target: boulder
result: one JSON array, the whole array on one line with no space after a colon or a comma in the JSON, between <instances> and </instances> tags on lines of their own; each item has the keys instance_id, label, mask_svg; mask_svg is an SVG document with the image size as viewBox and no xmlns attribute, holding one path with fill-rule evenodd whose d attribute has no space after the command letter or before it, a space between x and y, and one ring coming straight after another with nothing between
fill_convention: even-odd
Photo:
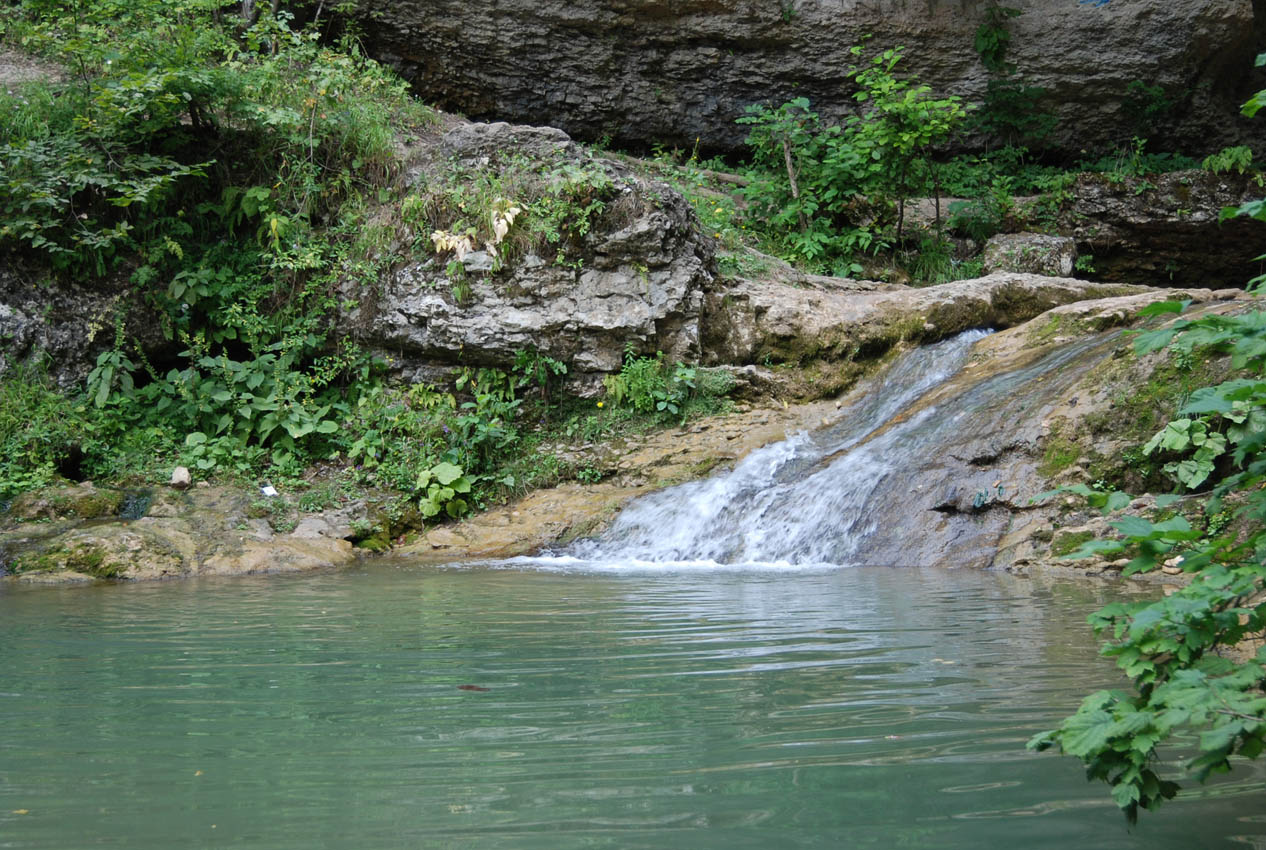
<instances>
[{"instance_id":1,"label":"boulder","mask_svg":"<svg viewBox=\"0 0 1266 850\"><path fill-rule=\"evenodd\" d=\"M973 44L989 4L975 0L732 0L723 4L704 0L503 0L493 5L444 0L368 0L357 5L371 53L399 69L425 99L470 116L555 125L585 139L610 138L626 146L671 145L739 150L748 130L734 123L748 105L805 97L834 120L856 109L848 72L857 60L848 50L868 37L875 48L906 47L903 68L937 91L981 102L989 79ZM1043 89L1042 105L1058 117L1051 140L1074 155L1084 149L1127 143L1137 134L1153 142L1205 151L1262 137L1263 127L1240 117L1239 106L1263 81L1252 65L1257 51L1254 0L1119 0L1098 6L1046 0L1007 0L1023 13L1006 24L1011 35L1008 58L1027 85ZM1128 108L1136 82L1159 89L1164 99L1180 105L1146 128Z\"/></svg>"},{"instance_id":2,"label":"boulder","mask_svg":"<svg viewBox=\"0 0 1266 850\"><path fill-rule=\"evenodd\" d=\"M1077 250L1102 278L1157 286L1240 287L1261 271L1257 259L1265 243L1260 222L1245 218L1221 221L1221 211L1261 197L1264 192L1250 175L1214 174L1204 171L1181 171L1143 177L1116 177L1104 174L1081 174L1072 190L1072 201L1061 211L1061 230L1075 237Z\"/></svg>"},{"instance_id":3,"label":"boulder","mask_svg":"<svg viewBox=\"0 0 1266 850\"><path fill-rule=\"evenodd\" d=\"M183 494L156 495L152 514L136 520L18 524L0 530L0 551L4 552L0 572L14 573L19 581L38 583L62 583L87 579L149 580L180 577L297 571L345 565L356 558L351 542L339 536L334 524L315 516L305 518L288 534L273 534L261 520L266 534L252 528L247 516L250 496L242 491L213 487L192 489ZM88 513L66 514L81 520L89 518ZM76 491L90 489L74 487L65 490Z\"/></svg>"},{"instance_id":4,"label":"boulder","mask_svg":"<svg viewBox=\"0 0 1266 850\"><path fill-rule=\"evenodd\" d=\"M1001 272L1015 272L1054 277L1068 277L1072 275L1076 258L1076 247L1073 238L1046 234L1022 232L1009 234L999 234L989 239L984 249L984 267L986 273Z\"/></svg>"},{"instance_id":5,"label":"boulder","mask_svg":"<svg viewBox=\"0 0 1266 850\"><path fill-rule=\"evenodd\" d=\"M125 499L123 491L106 488L98 489L90 484L86 486L54 486L26 492L15 497L9 507L7 519L20 522L39 520L82 519L96 519L117 515Z\"/></svg>"},{"instance_id":6,"label":"boulder","mask_svg":"<svg viewBox=\"0 0 1266 850\"><path fill-rule=\"evenodd\" d=\"M558 130L464 123L447 134L441 145L453 161L477 168L499 168L501 163L530 161L555 170L583 165L606 173L616 195L581 241L576 259L547 258L531 251L496 270L485 251L465 255L464 292L454 282L444 260L425 250L395 270L372 298L364 298L341 320L367 345L387 353L406 377L427 378L436 367L511 366L517 352L531 350L567 364L573 390L595 391L603 375L620 369L626 349L649 354L662 350L669 359L695 363L699 358L699 319L704 287L713 280L713 248L700 232L689 204L670 186L645 181L617 163L591 158Z\"/></svg>"}]
</instances>

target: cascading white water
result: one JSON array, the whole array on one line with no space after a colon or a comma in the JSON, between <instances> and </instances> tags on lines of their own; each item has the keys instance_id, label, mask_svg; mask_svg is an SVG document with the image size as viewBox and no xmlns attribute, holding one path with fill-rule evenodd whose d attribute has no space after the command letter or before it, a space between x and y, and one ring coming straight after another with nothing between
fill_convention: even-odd
<instances>
[{"instance_id":1,"label":"cascading white water","mask_svg":"<svg viewBox=\"0 0 1266 850\"><path fill-rule=\"evenodd\" d=\"M651 494L629 505L600 540L577 542L568 553L589 561L605 561L617 558L651 562L692 562L806 565L844 563L849 553L849 543L875 521L861 514L864 501L895 461L880 443L857 446L870 434L931 389L955 374L963 366L971 346L988 332L973 331L902 357L864 399L844 412L838 424L814 433L803 433L751 453L730 472ZM824 458L857 447L826 468L814 469Z\"/></svg>"},{"instance_id":2,"label":"cascading white water","mask_svg":"<svg viewBox=\"0 0 1266 850\"><path fill-rule=\"evenodd\" d=\"M1071 345L1018 370L985 378L935 405L917 402L961 370L973 344L990 332L972 331L903 356L854 404L840 412L837 423L814 432L803 432L750 454L730 471L647 495L629 504L601 538L576 542L564 550L510 562L547 569L714 568L721 566L813 569L866 563L907 564L920 562L905 551L919 517L937 517L926 488L940 485L909 478L914 464L935 465L938 458L950 453L964 430L984 419L995 423L1020 392L1051 392L1041 379L1071 380L1071 371L1060 377L1061 369L1095 342Z\"/></svg>"}]
</instances>

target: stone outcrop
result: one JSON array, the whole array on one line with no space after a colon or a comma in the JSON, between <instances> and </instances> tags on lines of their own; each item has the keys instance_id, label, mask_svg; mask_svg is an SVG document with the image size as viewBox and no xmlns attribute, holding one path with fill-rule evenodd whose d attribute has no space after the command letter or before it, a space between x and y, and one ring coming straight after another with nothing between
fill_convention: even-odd
<instances>
[{"instance_id":1,"label":"stone outcrop","mask_svg":"<svg viewBox=\"0 0 1266 850\"><path fill-rule=\"evenodd\" d=\"M1018 391L996 393L989 405L953 422L953 445L895 467L867 512L890 519L866 539L855 557L864 561L900 550L906 562L1001 568L1023 572L1052 568L1096 573L1116 568L1111 563L1059 561L1084 536L1104 532L1104 521L1076 500L1033 504L1031 497L1055 484L1089 482L1120 466L1121 451L1141 438L1122 429L1149 427L1138 414L1139 388L1153 380L1158 361L1127 356L1128 338L1094 336L1098 331L1130 324L1142 306L1165 297L1191 299L1196 311L1242 309L1248 297L1234 290L1145 290L1012 275L997 275L957 287L962 303L1020 323L1025 311L1008 300L1063 299L1115 290L1124 294L1066 303L979 343L966 370L901 414L898 421L943 404L967 387L1031 365L1063 343L1088 340L1067 359ZM352 504L320 514L278 517L271 500L220 488L159 489L142 519L128 520L104 515L118 510L119 494L84 485L50 489L23 500L0 533L0 571L16 572L18 580L36 583L244 574L334 567L354 561L353 528L375 522L370 504ZM600 531L627 501L645 492L696 478L800 430L829 427L848 414L853 396L804 404L754 408L744 403L735 415L608 444L543 447L572 453L572 460L598 472L601 482L539 491L514 504L478 514L461 523L433 528L395 552L414 561L441 562L520 555ZM953 296L931 290L869 289L860 284L851 299L903 298L911 320L954 305ZM753 377L782 387L777 370L748 365ZM855 331L865 329L863 307Z\"/></svg>"},{"instance_id":2,"label":"stone outcrop","mask_svg":"<svg viewBox=\"0 0 1266 850\"><path fill-rule=\"evenodd\" d=\"M348 564L355 559L351 529L339 514L308 518L283 533L273 530L265 519L252 519L250 496L235 488L198 488L182 493L163 489L153 496L147 515L131 520L87 511L83 506L104 503L111 497L115 513L121 500L119 492L70 486L42 491L15 503L0 531L0 574L13 573L20 582L57 583L103 579L146 580L184 577L301 571ZM42 519L34 524L23 519Z\"/></svg>"},{"instance_id":3,"label":"stone outcrop","mask_svg":"<svg viewBox=\"0 0 1266 850\"><path fill-rule=\"evenodd\" d=\"M96 488L90 481L83 484L44 488L23 493L14 498L8 508L7 515L9 519L19 521L54 520L69 518L88 520L118 516L127 496L121 491L111 488Z\"/></svg>"},{"instance_id":4,"label":"stone outcrop","mask_svg":"<svg viewBox=\"0 0 1266 850\"><path fill-rule=\"evenodd\" d=\"M22 363L41 363L56 383L67 388L82 382L92 368L99 353L110 348L114 344L116 319L122 320L126 334L136 337L151 351L163 344L162 335L155 322L153 312L142 309L124 285L109 281L93 286L56 280L8 257L0 256L0 375Z\"/></svg>"},{"instance_id":5,"label":"stone outcrop","mask_svg":"<svg viewBox=\"0 0 1266 850\"><path fill-rule=\"evenodd\" d=\"M1158 383L1165 357L1134 358L1128 337L1087 335L1095 330L1131 321L1143 305L1165 297L1189 298L1195 306L1188 316L1208 311L1233 311L1248 306L1244 295L1236 291L1185 290L1174 293L1153 292L1074 304L1052 310L1032 322L981 341L963 373L922 400L919 407L933 407L981 380L1028 367L1050 352L1061 351L1058 366L1045 368L1039 380L1018 384L955 421L953 444L895 468L866 511L892 520L878 525L858 549L861 560L900 550L910 563L1005 569L1020 572L1046 568L1101 572L1122 566L1093 559L1074 563L1062 558L1083 542L1110 530L1099 514L1074 495L1036 500L1038 494L1065 483L1141 489L1120 476L1130 474L1124 452L1146 440L1172 412L1181 387L1177 384L1150 397L1145 388ZM1155 502L1138 499L1129 510L1146 511ZM1054 345L1080 339L1086 342L1058 349Z\"/></svg>"},{"instance_id":6,"label":"stone outcrop","mask_svg":"<svg viewBox=\"0 0 1266 850\"><path fill-rule=\"evenodd\" d=\"M845 363L880 356L902 342L932 342L971 328L1014 326L1060 304L1137 292L1142 288L1015 273L998 273L983 278L921 288L827 279L803 280L799 286L741 280L709 292L704 312L703 343L707 364L793 363L813 369L813 364ZM815 398L846 388L857 375L828 368L815 372L809 388Z\"/></svg>"},{"instance_id":7,"label":"stone outcrop","mask_svg":"<svg viewBox=\"0 0 1266 850\"><path fill-rule=\"evenodd\" d=\"M1220 220L1221 211L1261 197L1263 191L1250 176L1231 174L1216 175L1205 171L1181 171L1139 178L1133 177L1114 180L1110 175L1081 174L1072 190L1072 198L1060 215L1061 229L1075 237L1078 253L1086 256L1098 275L1109 280L1126 280L1160 286L1240 286L1263 271L1255 259L1266 249L1261 222L1245 218Z\"/></svg>"},{"instance_id":8,"label":"stone outcrop","mask_svg":"<svg viewBox=\"0 0 1266 850\"><path fill-rule=\"evenodd\" d=\"M1036 380L995 390L986 402L952 421L953 443L941 451L928 452L886 471L884 485L866 505L867 515L883 517L860 543L855 556L860 563L886 563L899 552L903 563L1027 571L1062 570L1098 574L1121 566L1099 561L1069 562L1061 558L1083 540L1110 530L1105 520L1074 496L1034 503L1034 497L1058 483L1086 483L1120 463L1120 452L1139 441L1125 429L1151 427L1137 418L1137 404L1172 404L1172 397L1141 400L1138 389L1154 379L1159 359L1141 360L1128 355L1129 338L1097 333L1130 324L1145 305L1171 296L1193 300L1195 312L1243 309L1247 302L1243 293L1230 290L1147 291L1063 305L978 343L967 368L892 421L917 418L921 410L947 408L951 398L974 386L1034 365L1066 343L1081 341ZM802 429L834 426L858 394L836 400L749 412L693 427L688 433L652 435L636 445L621 446L610 459L595 454L585 460L606 473L602 483L539 491L514 504L429 532L399 553L410 559L437 562L522 555L601 531L623 505L640 494L704 474L715 465L734 463L753 450ZM1066 462L1063 455L1082 433L1097 446L1076 445ZM1145 512L1156 503L1145 496L1130 507Z\"/></svg>"},{"instance_id":9,"label":"stone outcrop","mask_svg":"<svg viewBox=\"0 0 1266 850\"><path fill-rule=\"evenodd\" d=\"M1072 275L1077 255L1075 241L1069 237L1024 232L1007 234L999 234L989 239L984 250L984 265L986 273L1000 272L1016 272L1058 277L1068 277Z\"/></svg>"},{"instance_id":10,"label":"stone outcrop","mask_svg":"<svg viewBox=\"0 0 1266 850\"><path fill-rule=\"evenodd\" d=\"M443 0L372 0L359 4L371 51L402 71L424 97L474 117L552 124L587 139L610 137L622 145L661 143L736 150L747 131L734 123L748 105L808 97L822 113L836 118L855 108L848 70L855 61L848 48L869 36L876 47L905 46L905 68L938 91L980 102L988 78L973 45L987 5L983 0L732 0L723 4L704 0L504 0L492 5ZM1253 68L1256 23L1253 0L1117 0L1098 7L1046 0L1008 0L1024 14L1007 22L1011 37L1009 57L1027 84L1047 90L1042 103L1059 117L1051 141L1071 152L1121 143L1142 134L1155 143L1203 151L1262 136L1262 130L1238 116L1239 105L1263 82ZM1160 88L1176 107L1154 126L1141 128L1125 108L1134 82Z\"/></svg>"},{"instance_id":11,"label":"stone outcrop","mask_svg":"<svg viewBox=\"0 0 1266 850\"><path fill-rule=\"evenodd\" d=\"M428 369L468 365L509 366L518 352L532 350L567 364L574 389L594 389L602 375L619 370L626 349L652 354L662 350L669 359L693 362L699 359L698 327L704 287L713 280L713 249L698 227L688 203L669 186L645 181L615 162L595 159L578 148L561 131L496 124L465 124L454 129L443 139L442 150L459 163L487 165L490 157L519 157L554 165L583 163L606 172L618 195L584 238L578 259L561 261L531 253L495 271L489 254L480 250L465 257L463 278L469 292L457 294L445 258L421 255L394 271L376 294L343 320L366 344L390 354L410 377L427 378Z\"/></svg>"}]
</instances>

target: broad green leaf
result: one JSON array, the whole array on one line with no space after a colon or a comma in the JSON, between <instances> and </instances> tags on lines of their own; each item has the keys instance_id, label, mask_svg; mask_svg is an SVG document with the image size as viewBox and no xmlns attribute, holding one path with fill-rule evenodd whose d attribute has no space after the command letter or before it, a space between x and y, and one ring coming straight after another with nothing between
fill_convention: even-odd
<instances>
[{"instance_id":1,"label":"broad green leaf","mask_svg":"<svg viewBox=\"0 0 1266 850\"><path fill-rule=\"evenodd\" d=\"M1148 317L1160 315L1181 313L1192 303L1190 299L1180 301L1170 300L1156 302L1140 309L1137 315L1140 317Z\"/></svg>"},{"instance_id":2,"label":"broad green leaf","mask_svg":"<svg viewBox=\"0 0 1266 850\"><path fill-rule=\"evenodd\" d=\"M431 469L438 482L446 486L451 484L463 475L461 468L453 464L446 462L442 462Z\"/></svg>"},{"instance_id":3,"label":"broad green leaf","mask_svg":"<svg viewBox=\"0 0 1266 850\"><path fill-rule=\"evenodd\" d=\"M1153 533L1154 527L1150 521L1138 516L1124 516L1118 520L1110 522L1109 525L1115 528L1127 537L1140 538L1147 538Z\"/></svg>"}]
</instances>

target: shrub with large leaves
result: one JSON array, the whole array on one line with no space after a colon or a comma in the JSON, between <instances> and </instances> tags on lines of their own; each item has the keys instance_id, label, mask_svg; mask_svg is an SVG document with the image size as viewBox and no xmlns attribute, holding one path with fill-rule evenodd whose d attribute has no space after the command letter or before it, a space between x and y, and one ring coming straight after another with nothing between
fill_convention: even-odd
<instances>
[{"instance_id":1,"label":"shrub with large leaves","mask_svg":"<svg viewBox=\"0 0 1266 850\"><path fill-rule=\"evenodd\" d=\"M1091 626L1110 638L1103 650L1132 681L1133 689L1094 692L1059 728L1039 734L1029 744L1034 749L1058 748L1085 761L1089 778L1107 782L1118 805L1133 822L1141 809L1153 809L1177 793L1179 785L1157 773L1158 747L1176 737L1196 735L1197 753L1187 764L1198 781L1231 769L1231 756L1257 758L1266 746L1266 648L1244 643L1266 632L1266 312L1257 309L1238 315L1210 315L1139 335L1134 348L1141 354L1168 348L1185 357L1229 357L1235 377L1194 391L1173 419L1143 446L1143 452L1173 457L1164 467L1180 491L1209 487L1205 516L1220 518L1196 529L1182 514L1160 521L1127 515L1111 523L1120 539L1090 541L1070 556L1133 556L1123 572L1127 575L1177 563L1192 578L1187 586L1155 602L1110 605L1090 617ZM1131 501L1125 494L1096 492L1084 486L1070 489L1087 496L1106 513L1123 507ZM1168 302L1148 308L1150 313L1181 312L1185 303ZM1262 217L1265 206L1249 206L1245 213ZM1162 507L1174 504L1175 496L1157 500Z\"/></svg>"}]
</instances>

